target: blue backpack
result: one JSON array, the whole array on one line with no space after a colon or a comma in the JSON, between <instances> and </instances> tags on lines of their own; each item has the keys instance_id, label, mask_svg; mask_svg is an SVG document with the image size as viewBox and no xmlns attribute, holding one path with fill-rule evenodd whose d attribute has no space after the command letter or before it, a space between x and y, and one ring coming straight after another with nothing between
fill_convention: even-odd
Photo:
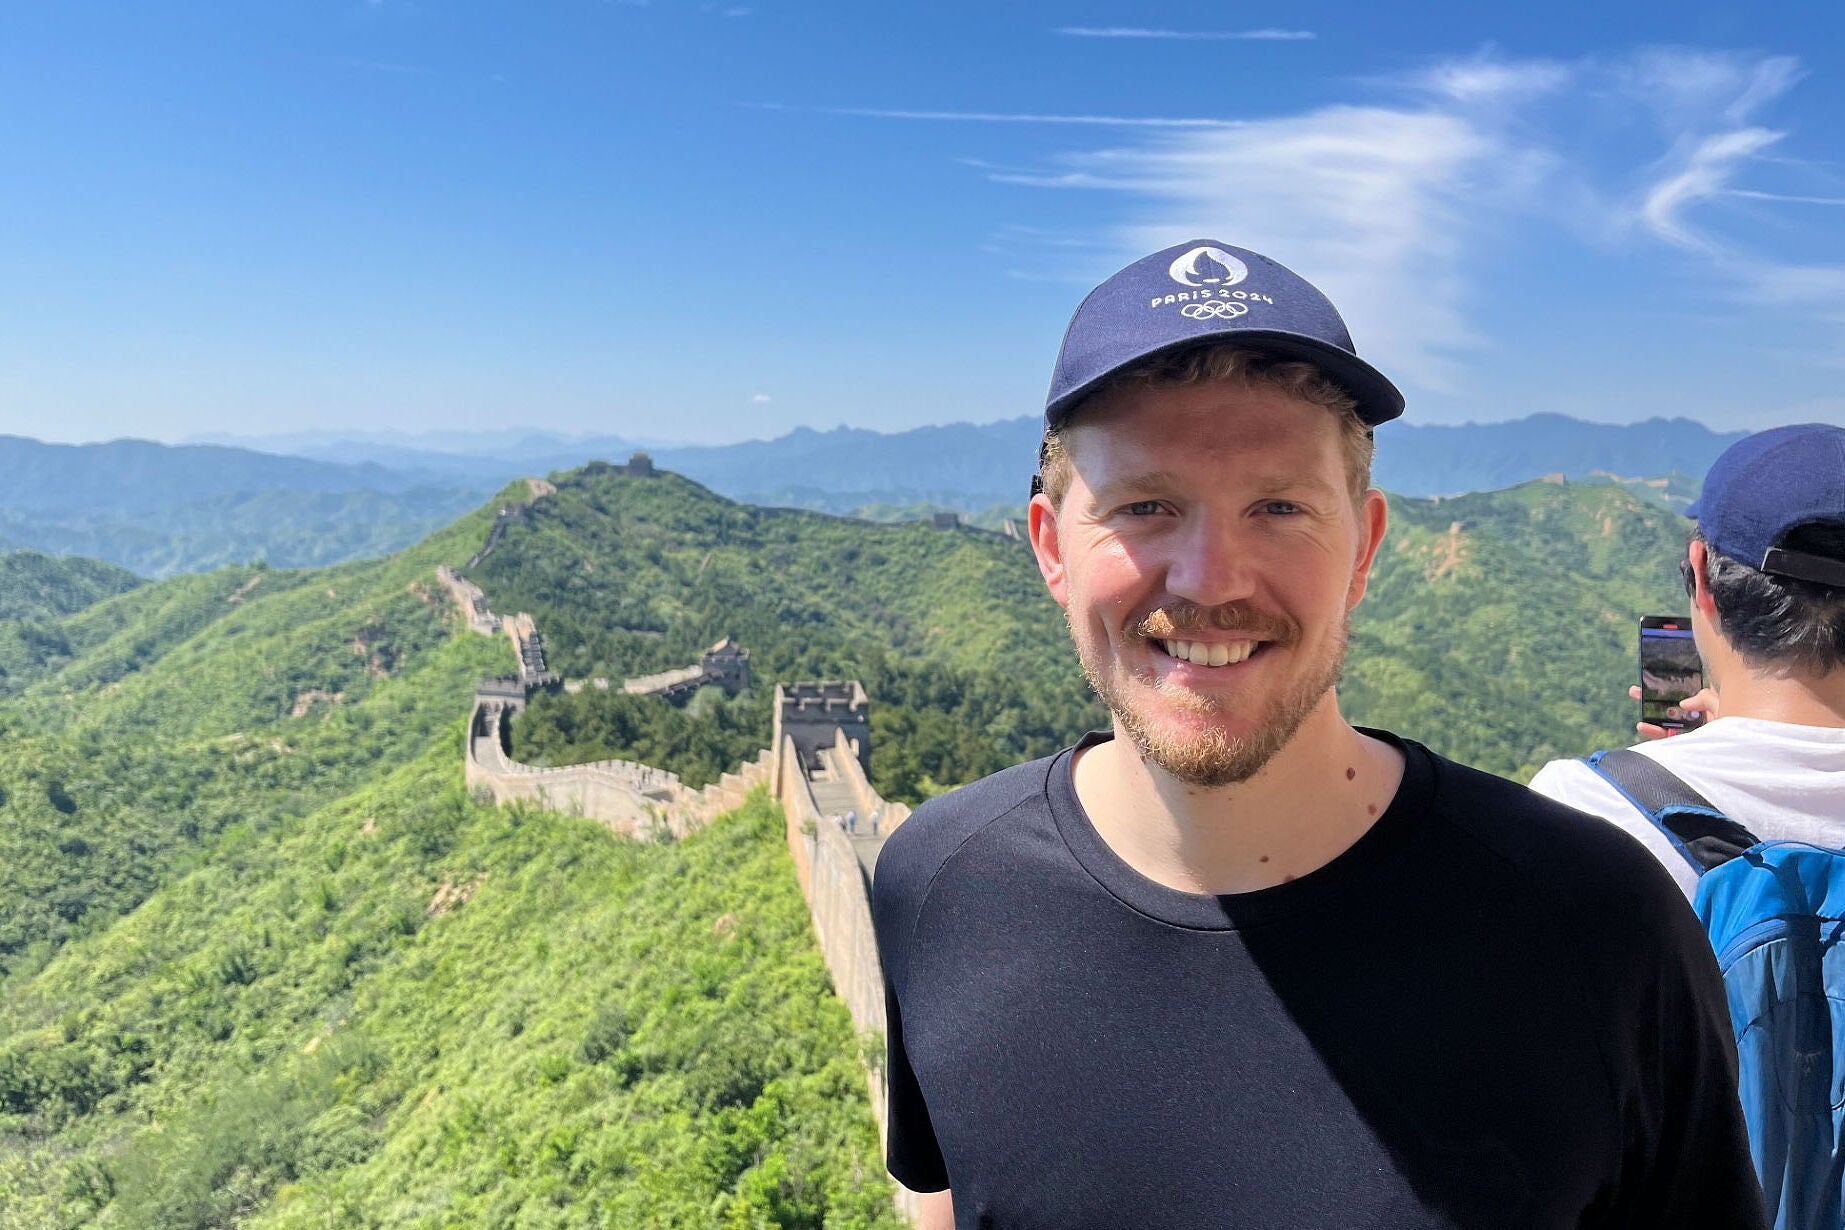
<instances>
[{"instance_id":1,"label":"blue backpack","mask_svg":"<svg viewBox=\"0 0 1845 1230\"><path fill-rule=\"evenodd\" d=\"M1740 1061L1739 1088L1754 1161L1776 1230L1841 1230L1845 1194L1845 944L1845 852L1789 841L1761 842L1650 757L1626 749L1594 753L1584 761L1662 831L1700 876L1693 905L1715 948L1727 993Z\"/></svg>"}]
</instances>

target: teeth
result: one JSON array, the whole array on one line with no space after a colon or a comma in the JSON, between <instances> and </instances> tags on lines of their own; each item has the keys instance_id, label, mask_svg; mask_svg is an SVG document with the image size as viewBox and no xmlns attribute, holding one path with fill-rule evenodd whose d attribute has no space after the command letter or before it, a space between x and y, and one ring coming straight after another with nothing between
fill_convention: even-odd
<instances>
[{"instance_id":1,"label":"teeth","mask_svg":"<svg viewBox=\"0 0 1845 1230\"><path fill-rule=\"evenodd\" d=\"M1254 650L1256 642L1247 640L1226 644L1210 644L1177 640L1160 640L1161 647L1172 657L1201 666L1221 666L1239 663L1247 659Z\"/></svg>"}]
</instances>

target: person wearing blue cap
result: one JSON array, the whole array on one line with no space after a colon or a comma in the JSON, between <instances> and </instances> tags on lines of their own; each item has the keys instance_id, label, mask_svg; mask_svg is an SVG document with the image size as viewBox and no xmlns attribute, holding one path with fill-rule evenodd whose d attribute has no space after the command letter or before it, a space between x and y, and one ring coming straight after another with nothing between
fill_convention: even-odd
<instances>
[{"instance_id":1,"label":"person wearing blue cap","mask_svg":"<svg viewBox=\"0 0 1845 1230\"><path fill-rule=\"evenodd\" d=\"M1640 726L1650 740L1635 747L1547 764L1532 780L1532 789L1613 822L1648 848L1691 897L1721 962L1741 1058L1740 1089L1758 1174L1776 1230L1836 1230L1845 1220L1845 1099L1839 1093L1845 1058L1839 1003L1845 999L1845 969L1829 951L1845 918L1845 428L1804 423L1756 433L1731 446L1714 464L1689 514L1697 522L1680 569L1690 606L1690 631L1712 685L1682 706L1706 716L1704 725L1670 738L1659 727ZM1802 935L1832 937L1824 944L1803 942ZM1824 1005L1816 1021L1804 1023L1810 1008Z\"/></svg>"},{"instance_id":2,"label":"person wearing blue cap","mask_svg":"<svg viewBox=\"0 0 1845 1230\"><path fill-rule=\"evenodd\" d=\"M1763 1213L1734 1089L1735 1057L1713 953L1670 876L1614 828L1383 731L1352 728L1335 697L1349 621L1385 532L1385 500L1369 483L1373 427L1402 413L1402 394L1357 353L1336 308L1307 281L1260 254L1202 238L1140 259L1095 288L1071 318L1053 378L1029 521L1035 557L1113 729L927 802L890 835L877 863L871 910L886 984L887 1165L923 1198L923 1227L1192 1227L1761 1227Z\"/></svg>"},{"instance_id":3,"label":"person wearing blue cap","mask_svg":"<svg viewBox=\"0 0 1845 1230\"><path fill-rule=\"evenodd\" d=\"M1711 467L1699 498L1687 512L1697 523L1681 565L1694 640L1713 687L1685 704L1708 719L1703 725L1667 740L1657 728L1641 730L1653 737L1630 750L1664 767L1763 840L1792 840L1845 848L1845 428L1806 423L1755 433L1734 445ZM1545 765L1530 783L1539 792L1612 821L1640 839L1674 875L1689 898L1697 891L1699 868L1609 780L1583 760L1558 760Z\"/></svg>"}]
</instances>

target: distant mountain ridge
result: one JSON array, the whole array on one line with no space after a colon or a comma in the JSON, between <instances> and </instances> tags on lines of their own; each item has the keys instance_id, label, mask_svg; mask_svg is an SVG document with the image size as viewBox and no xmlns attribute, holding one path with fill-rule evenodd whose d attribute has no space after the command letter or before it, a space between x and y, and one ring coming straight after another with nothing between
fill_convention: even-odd
<instances>
[{"instance_id":1,"label":"distant mountain ridge","mask_svg":"<svg viewBox=\"0 0 1845 1230\"><path fill-rule=\"evenodd\" d=\"M283 566L314 566L401 550L479 503L496 483L472 484L407 466L393 469L373 462L344 464L217 445L172 445L129 439L82 445L53 444L16 436L0 436L0 551L20 548L100 559L146 576L162 576L260 560Z\"/></svg>"},{"instance_id":2,"label":"distant mountain ridge","mask_svg":"<svg viewBox=\"0 0 1845 1230\"><path fill-rule=\"evenodd\" d=\"M655 462L733 499L850 512L869 505L929 504L970 511L1023 502L1042 430L1036 415L979 424L961 422L888 433L857 427L799 428L773 439L714 446L663 447L651 450ZM1701 476L1720 453L1746 432L1716 432L1691 419L1655 417L1636 424L1595 424L1555 413L1508 421L1451 425L1398 420L1379 428L1376 482L1393 493L1421 497L1498 489L1554 473L1580 479L1603 473L1625 477ZM592 459L620 460L630 445L619 437L564 438L540 434L512 440L503 433L482 433L482 449L466 448L468 435L451 432L430 439L443 447L418 448L416 436L369 445L363 440L315 440L310 454L350 463L363 459L506 479L543 470L569 468ZM300 436L246 442L279 447Z\"/></svg>"},{"instance_id":3,"label":"distant mountain ridge","mask_svg":"<svg viewBox=\"0 0 1845 1230\"><path fill-rule=\"evenodd\" d=\"M1517 420L1489 424L1419 425L1397 421L1378 428L1378 456L1374 476L1379 486L1396 494L1423 497L1502 489L1535 478L1559 473L1576 480L1604 474L1626 478L1663 478L1674 474L1691 476L1697 484L1723 450L1751 433L1741 431L1720 433L1688 418L1651 418L1635 424L1593 424L1558 414L1540 414Z\"/></svg>"},{"instance_id":4,"label":"distant mountain ridge","mask_svg":"<svg viewBox=\"0 0 1845 1230\"><path fill-rule=\"evenodd\" d=\"M307 458L212 445L171 445L132 438L78 445L47 443L20 436L0 436L0 471L7 479L0 487L0 509L67 512L138 512L225 495L248 494L277 488L325 493L358 490L401 492L429 484L429 476L408 468L390 469L372 462L344 465Z\"/></svg>"},{"instance_id":5,"label":"distant mountain ridge","mask_svg":"<svg viewBox=\"0 0 1845 1230\"><path fill-rule=\"evenodd\" d=\"M0 546L93 556L153 577L261 560L283 566L311 566L391 553L417 541L516 477L570 470L592 459L623 460L634 449L627 439L503 431L408 437L379 433L352 440L308 432L247 442L310 449L324 456L289 455L221 444L166 445L130 439L76 447L0 436L0 465L10 480L0 487ZM797 429L771 440L651 450L656 463L733 500L887 519L951 509L995 525L1024 504L1040 438L1039 419L1029 416L983 424L955 423L887 433L861 428ZM1612 474L1651 501L1682 509L1716 455L1746 433L1718 433L1687 419L1653 419L1630 425L1594 424L1555 414L1500 423L1435 425L1394 422L1379 428L1375 482L1396 495L1423 497L1499 489L1556 473L1579 481Z\"/></svg>"}]
</instances>

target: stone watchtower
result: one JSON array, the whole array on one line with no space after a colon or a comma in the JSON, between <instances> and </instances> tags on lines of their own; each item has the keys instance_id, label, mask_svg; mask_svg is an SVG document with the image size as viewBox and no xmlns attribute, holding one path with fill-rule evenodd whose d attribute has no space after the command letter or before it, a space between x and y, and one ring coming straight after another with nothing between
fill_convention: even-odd
<instances>
[{"instance_id":1,"label":"stone watchtower","mask_svg":"<svg viewBox=\"0 0 1845 1230\"><path fill-rule=\"evenodd\" d=\"M820 768L819 751L835 746L835 731L842 731L853 742L861 768L869 775L870 735L868 698L859 680L780 684L775 691L773 746L779 750L784 735L793 739L802 764L810 769Z\"/></svg>"},{"instance_id":2,"label":"stone watchtower","mask_svg":"<svg viewBox=\"0 0 1845 1230\"><path fill-rule=\"evenodd\" d=\"M733 638L727 636L706 650L700 662L707 682L723 687L729 695L734 696L748 689L750 682L749 651L738 644Z\"/></svg>"}]
</instances>

